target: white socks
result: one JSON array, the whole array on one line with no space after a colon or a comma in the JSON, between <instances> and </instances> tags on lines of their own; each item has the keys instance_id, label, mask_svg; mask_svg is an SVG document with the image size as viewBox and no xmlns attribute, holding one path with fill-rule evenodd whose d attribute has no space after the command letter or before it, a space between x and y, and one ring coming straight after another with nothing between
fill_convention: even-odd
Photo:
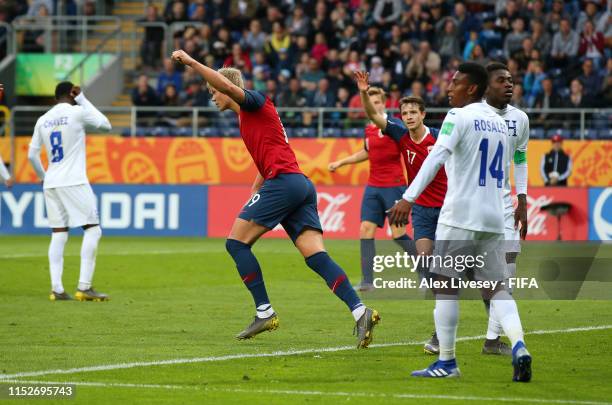
<instances>
[{"instance_id":1,"label":"white socks","mask_svg":"<svg viewBox=\"0 0 612 405\"><path fill-rule=\"evenodd\" d=\"M495 318L499 321L503 328L503 330L510 340L513 348L518 341L524 341L524 335L516 303L510 294L505 289L496 294L491 300L490 312L495 314Z\"/></svg>"},{"instance_id":2,"label":"white socks","mask_svg":"<svg viewBox=\"0 0 612 405\"><path fill-rule=\"evenodd\" d=\"M494 311L490 307L489 314L488 327L486 335L486 339L490 340L494 340L501 336L503 332L502 324L496 320Z\"/></svg>"},{"instance_id":3,"label":"white socks","mask_svg":"<svg viewBox=\"0 0 612 405\"><path fill-rule=\"evenodd\" d=\"M259 318L267 318L274 314L274 311L271 305L272 304L262 304L256 308L257 316Z\"/></svg>"},{"instance_id":4,"label":"white socks","mask_svg":"<svg viewBox=\"0 0 612 405\"><path fill-rule=\"evenodd\" d=\"M355 321L357 322L363 315L364 314L366 309L365 305L361 304L351 311Z\"/></svg>"},{"instance_id":5,"label":"white socks","mask_svg":"<svg viewBox=\"0 0 612 405\"><path fill-rule=\"evenodd\" d=\"M81 249L81 259L80 274L78 288L80 290L86 290L91 288L92 281L95 268L97 246L102 234L100 226L96 226L85 229Z\"/></svg>"},{"instance_id":6,"label":"white socks","mask_svg":"<svg viewBox=\"0 0 612 405\"><path fill-rule=\"evenodd\" d=\"M455 358L455 345L459 311L457 296L440 294L436 296L436 305L434 311L434 318L437 336L439 341L439 351L440 349L439 359L443 361L447 360L451 360Z\"/></svg>"},{"instance_id":7,"label":"white socks","mask_svg":"<svg viewBox=\"0 0 612 405\"><path fill-rule=\"evenodd\" d=\"M64 290L62 282L63 264L63 258L64 248L68 238L68 232L52 232L48 253L50 274L51 278L52 290L57 293L63 293Z\"/></svg>"}]
</instances>

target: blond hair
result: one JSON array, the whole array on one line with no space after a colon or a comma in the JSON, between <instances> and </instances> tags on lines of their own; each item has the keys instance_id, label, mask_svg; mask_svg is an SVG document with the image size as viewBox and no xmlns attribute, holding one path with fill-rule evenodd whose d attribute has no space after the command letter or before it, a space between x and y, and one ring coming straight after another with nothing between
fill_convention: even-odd
<instances>
[{"instance_id":1,"label":"blond hair","mask_svg":"<svg viewBox=\"0 0 612 405\"><path fill-rule=\"evenodd\" d=\"M241 71L236 68L232 67L223 67L217 71L235 85L241 88L244 88L244 80L242 76Z\"/></svg>"}]
</instances>

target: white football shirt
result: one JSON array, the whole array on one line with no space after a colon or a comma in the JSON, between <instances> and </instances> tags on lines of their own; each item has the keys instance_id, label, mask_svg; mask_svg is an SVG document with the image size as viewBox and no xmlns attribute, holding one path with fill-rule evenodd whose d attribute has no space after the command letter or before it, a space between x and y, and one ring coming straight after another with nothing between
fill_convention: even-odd
<instances>
[{"instance_id":1,"label":"white football shirt","mask_svg":"<svg viewBox=\"0 0 612 405\"><path fill-rule=\"evenodd\" d=\"M86 99L82 93L74 99L79 105L72 105L68 103L61 103L56 105L37 120L30 145L30 149L39 151L43 143L46 150L49 163L44 178L43 188L53 188L87 184L85 128L87 126L106 131L110 130L111 126L109 120Z\"/></svg>"},{"instance_id":2,"label":"white football shirt","mask_svg":"<svg viewBox=\"0 0 612 405\"><path fill-rule=\"evenodd\" d=\"M513 209L511 193L511 187L509 175L512 162L519 163L526 163L526 155L529 138L529 120L527 114L513 106L507 105L505 109L501 110L487 104L491 109L504 119L508 128L508 152L505 173L504 196L505 209Z\"/></svg>"},{"instance_id":3,"label":"white football shirt","mask_svg":"<svg viewBox=\"0 0 612 405\"><path fill-rule=\"evenodd\" d=\"M504 223L503 190L508 149L507 138L507 127L505 121L483 102L469 104L462 108L450 109L444 120L436 144L446 149L451 153L444 165L448 179L448 188L438 222L450 226L475 231L504 234Z\"/></svg>"}]
</instances>

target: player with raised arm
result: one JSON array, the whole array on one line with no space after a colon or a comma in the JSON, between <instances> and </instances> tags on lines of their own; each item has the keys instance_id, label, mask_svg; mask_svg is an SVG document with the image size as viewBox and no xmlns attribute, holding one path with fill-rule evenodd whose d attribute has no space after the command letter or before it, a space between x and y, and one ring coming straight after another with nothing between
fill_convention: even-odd
<instances>
[{"instance_id":1,"label":"player with raised arm","mask_svg":"<svg viewBox=\"0 0 612 405\"><path fill-rule=\"evenodd\" d=\"M62 281L64 248L67 241L69 228L82 227L84 231L81 252L80 276L75 299L82 301L106 301L108 296L93 289L92 282L94 273L97 247L102 233L100 228L95 196L89 183L86 170L86 126L105 131L112 129L109 120L88 100L78 87L69 82L61 82L56 86L55 93L56 105L39 118L35 126L29 149L28 157L36 173L43 181L44 196L49 224L52 230L51 241L48 252L52 289L50 296L51 301L73 299L64 290ZM40 159L40 151L44 144L49 161L46 173Z\"/></svg>"},{"instance_id":2,"label":"player with raised arm","mask_svg":"<svg viewBox=\"0 0 612 405\"><path fill-rule=\"evenodd\" d=\"M368 89L368 72L356 72L355 76L366 113L375 125L386 135L395 141L399 146L403 157L409 184L414 180L423 163L436 141L438 134L438 130L424 125L425 111L425 102L419 97L405 97L400 100L400 108L401 120L394 117L386 117L378 112ZM447 188L447 180L444 168L441 168L433 180L415 202L412 212L412 223L417 252L422 255L432 255L438 218L443 204ZM424 346L425 353L438 354L438 341L435 332ZM418 270L423 277L427 274L428 268L423 267Z\"/></svg>"},{"instance_id":3,"label":"player with raised arm","mask_svg":"<svg viewBox=\"0 0 612 405\"><path fill-rule=\"evenodd\" d=\"M482 101L488 82L488 74L484 67L475 63L462 63L453 77L448 89L449 102L453 108L448 113L443 123L438 140L419 173L400 200L390 211L390 221L398 225L405 224L415 201L444 163L448 179L448 189L438 222L435 252L458 254L457 248L470 247L470 252L481 255L504 241L504 221L503 188L507 149L507 127L505 122ZM430 269L440 283L448 283L435 288L436 302L434 317L440 350L439 359L427 368L411 373L416 377L443 378L458 377L460 373L455 358L455 345L458 320L458 289L451 279L456 279L462 275L459 270L439 264ZM523 330L515 301L499 282L495 287L481 289L484 299L491 299L491 309L501 324L512 345L513 381L528 382L531 378L531 356L525 347ZM474 269L474 279L484 281L504 281L505 266L499 259L498 251L490 251L486 266Z\"/></svg>"},{"instance_id":4,"label":"player with raised arm","mask_svg":"<svg viewBox=\"0 0 612 405\"><path fill-rule=\"evenodd\" d=\"M11 188L14 183L13 180L2 159L2 157L0 154L0 180L5 183L5 185L9 188ZM3 100L4 90L3 84L0 84L0 100Z\"/></svg>"},{"instance_id":5,"label":"player with raised arm","mask_svg":"<svg viewBox=\"0 0 612 405\"><path fill-rule=\"evenodd\" d=\"M337 161L329 163L328 169L332 172L345 165L355 164L368 160L370 165L368 182L364 192L361 206L360 245L362 280L357 287L359 291L369 291L373 289L373 261L376 254L375 245L375 239L376 229L384 226L387 214L386 213L403 194L406 185L401 162L401 151L398 144L388 137L384 136L378 126L371 122L366 125L364 132L364 148L352 155ZM383 89L376 87L369 87L364 90L371 101L377 114L386 117L385 106L385 94ZM405 227L398 227L390 225L393 240L399 243L402 248L411 248Z\"/></svg>"},{"instance_id":6,"label":"player with raised arm","mask_svg":"<svg viewBox=\"0 0 612 405\"><path fill-rule=\"evenodd\" d=\"M251 249L252 245L263 235L281 223L310 268L325 280L330 289L348 306L356 322L355 328L358 336L357 348L365 348L370 344L374 327L380 320L378 312L363 305L344 272L325 251L317 208L317 195L313 184L301 171L275 107L269 98L256 91L245 90L241 72L234 68L224 68L216 71L196 61L184 51L178 50L171 55L174 60L192 68L204 78L208 84L214 102L221 112L230 109L238 115L241 136L258 170L251 197L240 212L233 225L226 243L226 249L235 262L242 281L252 294L256 309L256 315L252 323L235 337L239 339L249 339L262 332L276 329L279 323L278 318L270 303L259 264Z\"/></svg>"},{"instance_id":7,"label":"player with raised arm","mask_svg":"<svg viewBox=\"0 0 612 405\"><path fill-rule=\"evenodd\" d=\"M506 163L504 188L505 240L509 241L505 245L509 249L506 255L507 271L505 278L516 277L516 260L521 249L520 240L526 238L528 228L527 219L527 201L526 197L528 181L527 152L529 137L529 120L527 114L513 106L509 105L512 97L514 84L512 76L506 65L498 62L492 62L486 66L489 77L489 82L486 97L486 104L504 119L508 128L508 159ZM511 355L511 349L499 339L502 332L501 324L495 319L494 313L490 309L490 302L486 301L487 309L489 313L489 323L485 342L482 350L482 354L498 354ZM514 166L514 178L518 204L515 210L513 205L509 175L512 162ZM520 232L518 226L520 222Z\"/></svg>"}]
</instances>

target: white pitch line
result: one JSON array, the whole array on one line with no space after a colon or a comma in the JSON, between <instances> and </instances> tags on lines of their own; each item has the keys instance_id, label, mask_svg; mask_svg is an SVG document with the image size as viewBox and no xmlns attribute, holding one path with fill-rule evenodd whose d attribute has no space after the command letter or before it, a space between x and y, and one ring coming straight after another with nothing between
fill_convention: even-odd
<instances>
[{"instance_id":1,"label":"white pitch line","mask_svg":"<svg viewBox=\"0 0 612 405\"><path fill-rule=\"evenodd\" d=\"M357 392L332 392L304 390L278 390L256 389L224 388L213 388L190 385L135 384L131 383L63 381L64 382L18 380L4 380L0 383L52 385L66 385L100 387L127 388L162 389L173 390L195 390L205 392L221 392L234 393L288 395L303 396L320 396L324 397L337 396L349 398L353 397L407 399L433 399L453 401L492 402L521 402L555 404L596 405L609 405L609 402L575 400L517 397L490 397L423 394L401 393L379 393Z\"/></svg>"},{"instance_id":2,"label":"white pitch line","mask_svg":"<svg viewBox=\"0 0 612 405\"><path fill-rule=\"evenodd\" d=\"M51 375L59 375L86 372L104 371L142 367L182 364L225 361L238 359L276 357L328 352L335 352L351 350L356 350L354 346L337 346L339 347L316 348L312 348L297 350L280 351L265 353L248 353L228 355L204 357L171 359L167 360L142 362L121 363L65 369L55 369L16 373L14 374L0 374L0 381L3 380ZM580 327L555 330L538 330L525 333L532 335L537 335L561 333L568 333L599 330L605 330L612 329L612 325L602 325L600 326ZM426 343L422 341L409 341L407 342L400 342L375 344L369 345L372 348L419 345ZM482 339L484 335L461 337L456 341L466 341Z\"/></svg>"},{"instance_id":3,"label":"white pitch line","mask_svg":"<svg viewBox=\"0 0 612 405\"><path fill-rule=\"evenodd\" d=\"M98 252L96 256L119 256L142 255L156 255L179 254L187 254L210 253L210 252L203 249L197 250L166 250L136 251L114 252L110 251L106 252ZM47 257L47 254L31 253L21 253L17 254L0 254L0 259L9 259L30 258ZM73 254L65 254L64 257L81 257L77 252Z\"/></svg>"}]
</instances>

